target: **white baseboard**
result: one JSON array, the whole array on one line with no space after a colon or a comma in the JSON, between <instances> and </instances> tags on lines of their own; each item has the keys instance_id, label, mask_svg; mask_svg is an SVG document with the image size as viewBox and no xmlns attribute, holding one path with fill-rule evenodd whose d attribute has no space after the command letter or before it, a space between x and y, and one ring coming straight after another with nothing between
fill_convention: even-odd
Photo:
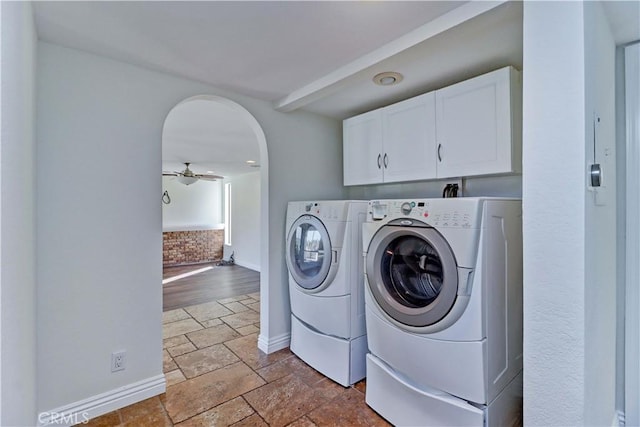
<instances>
[{"instance_id":1,"label":"white baseboard","mask_svg":"<svg viewBox=\"0 0 640 427\"><path fill-rule=\"evenodd\" d=\"M96 417L138 402L157 395L164 393L166 389L166 382L164 374L156 376L97 395L48 411L41 412L38 416L38 426L68 426L76 424L80 424Z\"/></svg>"},{"instance_id":2,"label":"white baseboard","mask_svg":"<svg viewBox=\"0 0 640 427\"><path fill-rule=\"evenodd\" d=\"M248 262L241 260L235 259L235 264L255 271L260 272L260 265L254 263Z\"/></svg>"},{"instance_id":3,"label":"white baseboard","mask_svg":"<svg viewBox=\"0 0 640 427\"><path fill-rule=\"evenodd\" d=\"M258 348L265 353L269 354L282 349L289 347L290 343L291 333L287 333L276 337L270 338L265 337L264 335L260 334L258 338Z\"/></svg>"}]
</instances>

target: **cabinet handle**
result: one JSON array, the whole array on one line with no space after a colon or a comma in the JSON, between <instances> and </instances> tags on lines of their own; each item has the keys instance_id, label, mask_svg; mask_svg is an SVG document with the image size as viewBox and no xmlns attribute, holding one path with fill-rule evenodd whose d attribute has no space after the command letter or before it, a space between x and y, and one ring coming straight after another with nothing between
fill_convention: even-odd
<instances>
[{"instance_id":1,"label":"cabinet handle","mask_svg":"<svg viewBox=\"0 0 640 427\"><path fill-rule=\"evenodd\" d=\"M441 151L442 144L438 144L437 151L437 155L438 159L441 163L442 160Z\"/></svg>"},{"instance_id":2,"label":"cabinet handle","mask_svg":"<svg viewBox=\"0 0 640 427\"><path fill-rule=\"evenodd\" d=\"M385 153L383 160L383 162L385 169L388 167L388 155Z\"/></svg>"},{"instance_id":3,"label":"cabinet handle","mask_svg":"<svg viewBox=\"0 0 640 427\"><path fill-rule=\"evenodd\" d=\"M382 157L380 153L377 158L377 165L380 170L381 167L381 157Z\"/></svg>"}]
</instances>

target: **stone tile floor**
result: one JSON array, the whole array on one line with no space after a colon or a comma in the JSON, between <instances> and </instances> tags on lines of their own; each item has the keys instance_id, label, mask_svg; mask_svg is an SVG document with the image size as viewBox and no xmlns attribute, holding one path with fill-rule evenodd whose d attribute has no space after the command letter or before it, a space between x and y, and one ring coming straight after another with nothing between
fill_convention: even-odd
<instances>
[{"instance_id":1,"label":"stone tile floor","mask_svg":"<svg viewBox=\"0 0 640 427\"><path fill-rule=\"evenodd\" d=\"M259 292L165 312L163 316L163 366L167 382L166 393L90 420L87 426L124 426L147 427L178 426L183 427L206 426L282 426L301 427L324 426L388 426L389 424L366 405L364 398L365 381L348 388L342 387L308 366L286 348L268 355L257 349L257 338L259 330Z\"/></svg>"}]
</instances>

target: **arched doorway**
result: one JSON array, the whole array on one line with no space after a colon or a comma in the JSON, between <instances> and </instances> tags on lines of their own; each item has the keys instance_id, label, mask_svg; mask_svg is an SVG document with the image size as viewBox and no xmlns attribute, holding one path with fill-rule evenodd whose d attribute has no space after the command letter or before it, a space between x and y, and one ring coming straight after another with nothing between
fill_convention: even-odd
<instances>
[{"instance_id":1,"label":"arched doorway","mask_svg":"<svg viewBox=\"0 0 640 427\"><path fill-rule=\"evenodd\" d=\"M257 120L244 107L226 98L212 95L200 95L185 99L176 105L167 115L163 128L163 170L184 170L187 162L192 163L189 167L194 173L213 174L223 176L230 174L243 174L242 169L256 171L255 167L259 166L259 205L256 221L260 223L255 232L260 241L258 253L259 261L253 266L260 271L260 291L261 297L260 324L265 326L268 315L266 300L268 285L268 205L269 201L268 192L268 160L266 140L263 130ZM247 148L247 144L254 144L254 148ZM228 258L232 248L224 256ZM201 168L197 170L199 162Z\"/></svg>"}]
</instances>

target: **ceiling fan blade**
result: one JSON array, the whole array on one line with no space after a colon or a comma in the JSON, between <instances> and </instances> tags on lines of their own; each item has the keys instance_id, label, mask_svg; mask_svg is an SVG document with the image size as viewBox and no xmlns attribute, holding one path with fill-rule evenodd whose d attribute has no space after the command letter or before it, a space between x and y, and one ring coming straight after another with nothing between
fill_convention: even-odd
<instances>
[{"instance_id":1,"label":"ceiling fan blade","mask_svg":"<svg viewBox=\"0 0 640 427\"><path fill-rule=\"evenodd\" d=\"M220 179L225 179L223 178L225 177L216 175L208 174L195 174L195 178L196 177L199 179L211 181L219 180Z\"/></svg>"},{"instance_id":2,"label":"ceiling fan blade","mask_svg":"<svg viewBox=\"0 0 640 427\"><path fill-rule=\"evenodd\" d=\"M162 175L165 176L177 176L178 174L174 172L164 171L163 171Z\"/></svg>"}]
</instances>

